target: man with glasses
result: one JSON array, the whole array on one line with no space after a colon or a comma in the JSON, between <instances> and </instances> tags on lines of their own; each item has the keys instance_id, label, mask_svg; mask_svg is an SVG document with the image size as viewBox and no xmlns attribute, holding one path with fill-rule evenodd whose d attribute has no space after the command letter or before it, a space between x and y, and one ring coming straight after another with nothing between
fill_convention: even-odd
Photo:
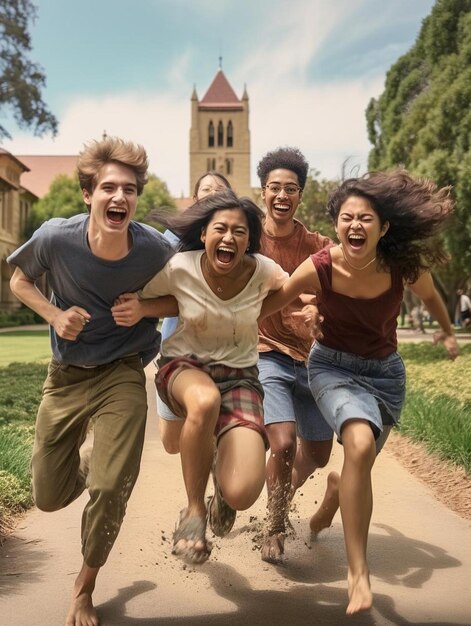
<instances>
[{"instance_id":1,"label":"man with glasses","mask_svg":"<svg viewBox=\"0 0 471 626\"><path fill-rule=\"evenodd\" d=\"M265 395L264 402L265 424L271 449L266 471L268 499L267 533L262 546L262 560L277 564L282 562L288 510L293 494L318 467L324 467L329 460L332 444L332 431L324 420L311 395L305 363L313 340L313 327L316 310L314 293L303 295L288 307L263 320L259 328L259 372ZM331 244L330 239L315 232L310 232L294 216L301 200L308 172L308 162L297 148L285 147L267 153L258 164L257 172L260 179L266 212L261 241L261 253L274 260L290 274L310 255ZM311 519L311 529L316 532L332 523L328 507ZM336 491L330 480L324 503L328 503L332 491Z\"/></svg>"}]
</instances>

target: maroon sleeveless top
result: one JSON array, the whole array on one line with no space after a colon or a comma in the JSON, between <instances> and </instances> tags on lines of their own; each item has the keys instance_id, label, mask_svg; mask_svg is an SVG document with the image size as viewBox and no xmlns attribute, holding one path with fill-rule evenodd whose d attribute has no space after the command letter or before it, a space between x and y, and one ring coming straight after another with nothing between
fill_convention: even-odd
<instances>
[{"instance_id":1,"label":"maroon sleeveless top","mask_svg":"<svg viewBox=\"0 0 471 626\"><path fill-rule=\"evenodd\" d=\"M403 283L402 278L398 271L391 270L391 287L385 292L375 298L365 299L354 298L332 291L332 262L329 248L325 248L310 257L317 271L322 291L318 305L320 313L325 317L321 327L323 336L318 342L335 350L352 353L365 358L383 358L397 350L397 320L403 295Z\"/></svg>"}]
</instances>

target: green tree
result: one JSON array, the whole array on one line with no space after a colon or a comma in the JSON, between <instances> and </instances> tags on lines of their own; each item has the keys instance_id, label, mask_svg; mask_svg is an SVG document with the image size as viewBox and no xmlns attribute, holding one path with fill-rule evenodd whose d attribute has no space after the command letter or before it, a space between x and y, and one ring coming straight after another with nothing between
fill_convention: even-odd
<instances>
[{"instance_id":1,"label":"green tree","mask_svg":"<svg viewBox=\"0 0 471 626\"><path fill-rule=\"evenodd\" d=\"M48 193L33 205L29 218L26 235L28 237L45 221L53 217L62 217L67 218L77 214L85 212L87 209L78 182L77 178L64 175L58 175L51 183Z\"/></svg>"},{"instance_id":2,"label":"green tree","mask_svg":"<svg viewBox=\"0 0 471 626\"><path fill-rule=\"evenodd\" d=\"M64 175L59 175L52 181L48 193L39 200L32 208L26 234L27 238L45 221L53 217L62 217L67 218L87 211L77 178ZM166 184L154 175L149 175L149 181L145 186L143 192L139 197L135 217L136 221L144 221L151 209L155 207L166 206L174 208L175 204L168 191ZM149 223L157 228L155 223Z\"/></svg>"},{"instance_id":3,"label":"green tree","mask_svg":"<svg viewBox=\"0 0 471 626\"><path fill-rule=\"evenodd\" d=\"M311 170L307 178L302 197L302 202L297 211L296 217L302 221L309 230L317 231L324 235L335 239L335 232L332 220L326 211L327 200L332 190L337 187L339 181L331 181L323 179L318 179L319 172L315 170Z\"/></svg>"},{"instance_id":4,"label":"green tree","mask_svg":"<svg viewBox=\"0 0 471 626\"><path fill-rule=\"evenodd\" d=\"M41 91L45 84L45 76L40 66L28 59L28 55L32 48L30 35L28 31L29 23L36 19L36 8L30 0L0 0L0 110L8 109L12 110L14 118L20 127L33 128L36 135L42 135L47 132L56 135L58 123L55 117L48 109L41 96ZM0 125L0 139L12 137L4 126Z\"/></svg>"},{"instance_id":5,"label":"green tree","mask_svg":"<svg viewBox=\"0 0 471 626\"><path fill-rule=\"evenodd\" d=\"M163 207L175 210L176 207L175 202L169 191L165 182L164 182L154 174L150 174L148 182L145 186L143 191L138 201L135 220L148 223L161 229L154 223L148 221L148 216L152 209Z\"/></svg>"},{"instance_id":6,"label":"green tree","mask_svg":"<svg viewBox=\"0 0 471 626\"><path fill-rule=\"evenodd\" d=\"M454 311L456 288L462 285L471 274L471 0L437 0L430 14L423 22L421 30L414 46L391 67L387 74L384 92L379 98L371 100L366 112L368 136L373 147L369 155L369 169L381 169L402 166L414 174L431 178L440 186L451 185L456 205L455 216L444 234L445 243L451 259L446 267L438 269L434 275L447 302L450 314Z\"/></svg>"}]
</instances>

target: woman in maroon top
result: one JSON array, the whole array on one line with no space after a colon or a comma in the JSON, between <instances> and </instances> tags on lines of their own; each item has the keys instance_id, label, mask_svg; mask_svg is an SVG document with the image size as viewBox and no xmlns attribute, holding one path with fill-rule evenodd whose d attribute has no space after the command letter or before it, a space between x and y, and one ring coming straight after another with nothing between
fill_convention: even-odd
<instances>
[{"instance_id":1,"label":"woman in maroon top","mask_svg":"<svg viewBox=\"0 0 471 626\"><path fill-rule=\"evenodd\" d=\"M324 319L321 335L311 349L308 365L310 387L319 409L344 447L344 462L340 478L330 476L331 481L338 484L338 500L334 496L319 515L319 528L327 526L340 503L348 561L348 614L368 609L373 605L366 554L368 532L372 509L371 471L377 454L386 440L392 425L398 422L405 392L405 373L402 361L397 352L396 328L404 283L422 299L431 315L442 327L434 340L443 342L451 360L457 357L458 350L452 327L444 304L433 283L429 268L446 260L445 254L433 238L453 210L448 188L439 189L430 181L412 179L405 171L371 173L359 178L346 180L333 194L328 203L328 211L335 222L339 245L320 251L303 262L278 292L266 299L262 309L261 318L284 306L299 294L313 287L320 292L319 312ZM330 492L337 493L330 483Z\"/></svg>"}]
</instances>

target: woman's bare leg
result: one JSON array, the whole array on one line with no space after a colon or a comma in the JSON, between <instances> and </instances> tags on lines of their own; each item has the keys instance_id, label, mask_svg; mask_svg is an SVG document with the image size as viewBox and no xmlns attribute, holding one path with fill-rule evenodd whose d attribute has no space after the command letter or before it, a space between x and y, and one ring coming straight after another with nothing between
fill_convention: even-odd
<instances>
[{"instance_id":1,"label":"woman's bare leg","mask_svg":"<svg viewBox=\"0 0 471 626\"><path fill-rule=\"evenodd\" d=\"M311 441L298 437L297 440L298 443L293 466L291 483L292 487L292 495L294 495L295 491L304 484L307 479L314 473L316 469L322 468L326 466L330 457L332 446L332 439L324 441Z\"/></svg>"},{"instance_id":2,"label":"woman's bare leg","mask_svg":"<svg viewBox=\"0 0 471 626\"><path fill-rule=\"evenodd\" d=\"M291 498L293 498L295 493L315 471L316 469L325 467L329 460L332 447L332 439L324 441L311 441L298 437L298 444L292 474L292 479ZM329 476L327 482L327 488L321 505L318 510L312 517L310 521L311 532L316 534L325 528L330 527L333 518L339 506L338 501L338 481L334 481L336 476L338 480L338 474L332 472Z\"/></svg>"},{"instance_id":3,"label":"woman's bare leg","mask_svg":"<svg viewBox=\"0 0 471 626\"><path fill-rule=\"evenodd\" d=\"M344 462L340 480L339 497L348 562L348 588L349 602L346 613L350 614L369 609L372 605L372 597L366 553L369 527L372 512L373 500L372 495L371 472L376 456L375 440L370 425L366 420L349 420L344 426L341 433L344 450Z\"/></svg>"},{"instance_id":4,"label":"woman's bare leg","mask_svg":"<svg viewBox=\"0 0 471 626\"><path fill-rule=\"evenodd\" d=\"M322 530L330 527L334 517L339 508L339 493L340 477L338 473L334 471L329 473L327 480L327 487L321 504L318 509L311 518L310 523L310 529L313 536L319 534Z\"/></svg>"},{"instance_id":5,"label":"woman's bare leg","mask_svg":"<svg viewBox=\"0 0 471 626\"><path fill-rule=\"evenodd\" d=\"M183 477L187 494L188 502L185 518L189 520L194 517L206 520L206 508L204 498L213 457L213 433L219 414L221 398L219 390L210 377L204 372L194 369L185 369L176 376L171 388L171 392L175 400L185 409L186 417L181 431L180 442L180 451ZM180 539L176 547L178 553L190 550L197 552L207 552L206 540L202 538L196 541ZM205 555L201 554L201 560L196 555L194 562L201 562Z\"/></svg>"},{"instance_id":6,"label":"woman's bare leg","mask_svg":"<svg viewBox=\"0 0 471 626\"><path fill-rule=\"evenodd\" d=\"M216 478L225 501L235 510L245 510L254 504L263 489L265 478L265 449L262 437L256 430L239 426L231 429L222 435L218 443L218 447L216 467Z\"/></svg>"},{"instance_id":7,"label":"woman's bare leg","mask_svg":"<svg viewBox=\"0 0 471 626\"><path fill-rule=\"evenodd\" d=\"M184 424L184 420L169 420L159 417L159 432L162 443L167 453L172 454L176 454L180 453L180 440L181 434Z\"/></svg>"}]
</instances>

